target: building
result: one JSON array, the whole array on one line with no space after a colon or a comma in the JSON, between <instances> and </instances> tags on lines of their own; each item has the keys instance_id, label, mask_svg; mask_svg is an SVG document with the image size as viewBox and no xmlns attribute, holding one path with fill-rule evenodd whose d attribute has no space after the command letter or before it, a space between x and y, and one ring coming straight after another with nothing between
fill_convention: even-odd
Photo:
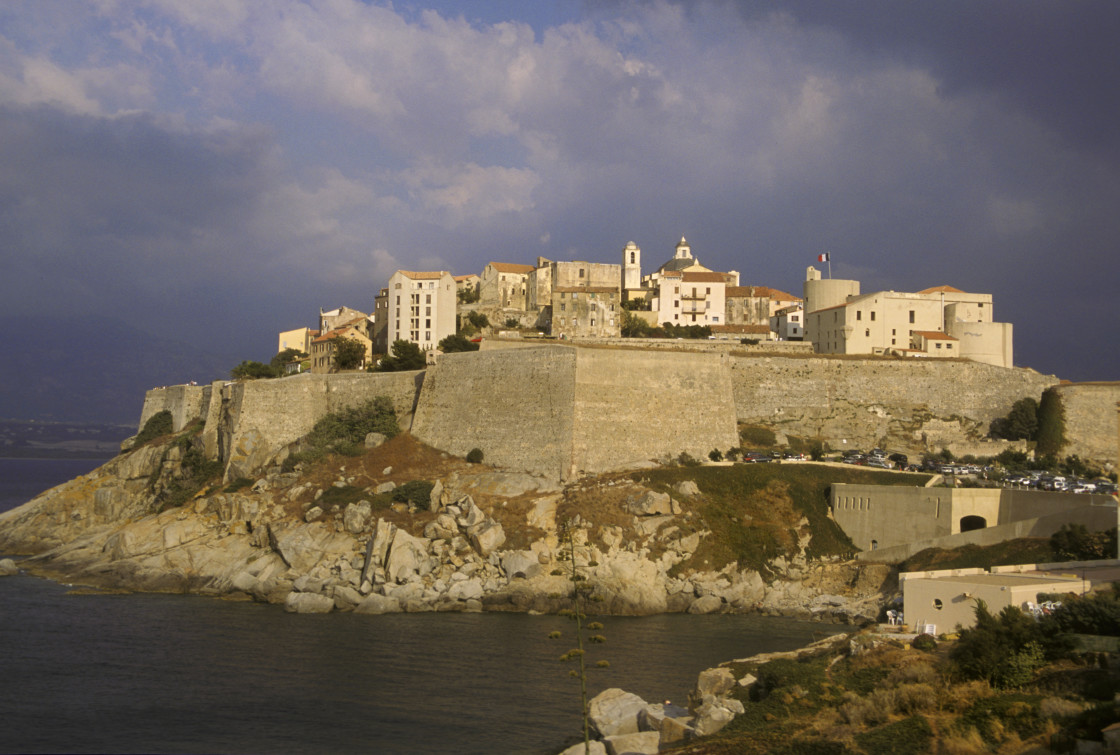
<instances>
[{"instance_id":1,"label":"building","mask_svg":"<svg viewBox=\"0 0 1120 755\"><path fill-rule=\"evenodd\" d=\"M324 334L331 330L338 328L353 321L358 318L365 318L369 316L366 313L346 306L341 306L332 310L325 311L320 307L319 322L319 332Z\"/></svg>"},{"instance_id":2,"label":"building","mask_svg":"<svg viewBox=\"0 0 1120 755\"><path fill-rule=\"evenodd\" d=\"M802 341L804 336L804 316L803 307L799 302L779 309L770 317L770 329L775 335L777 340L788 341Z\"/></svg>"},{"instance_id":3,"label":"building","mask_svg":"<svg viewBox=\"0 0 1120 755\"><path fill-rule=\"evenodd\" d=\"M319 331L304 327L279 333L277 354L287 349L294 349L305 354L310 354L312 339L320 335Z\"/></svg>"},{"instance_id":4,"label":"building","mask_svg":"<svg viewBox=\"0 0 1120 755\"><path fill-rule=\"evenodd\" d=\"M657 313L657 321L661 324L710 326L726 324L725 303L726 278L724 274L710 271L664 271L657 279L658 286L651 302L651 310Z\"/></svg>"},{"instance_id":5,"label":"building","mask_svg":"<svg viewBox=\"0 0 1120 755\"><path fill-rule=\"evenodd\" d=\"M551 282L551 300L549 312L545 314L551 335L568 338L577 337L616 337L620 336L621 306L620 289L621 269L618 265L581 261L549 262L549 278Z\"/></svg>"},{"instance_id":6,"label":"building","mask_svg":"<svg viewBox=\"0 0 1120 755\"><path fill-rule=\"evenodd\" d=\"M809 266L804 285L805 339L812 341L816 353L835 354L891 354L937 358L960 357L998 366L1012 367L1012 324L993 322L992 295L968 293L949 286L942 286L913 293L889 291L860 294L858 280L821 280L819 271Z\"/></svg>"},{"instance_id":7,"label":"building","mask_svg":"<svg viewBox=\"0 0 1120 755\"><path fill-rule=\"evenodd\" d=\"M344 324L313 339L310 346L311 364L311 372L317 374L339 372L336 361L338 341L343 338L357 341L363 345L364 353L361 363L354 369L363 370L371 363L373 354L372 343L368 331L369 324L367 318L363 316Z\"/></svg>"},{"instance_id":8,"label":"building","mask_svg":"<svg viewBox=\"0 0 1120 755\"><path fill-rule=\"evenodd\" d=\"M456 332L457 287L452 275L446 271L421 272L398 270L390 277L387 289L386 310L388 314L386 329L386 340L389 346L398 339L417 344L423 350L436 348L440 340Z\"/></svg>"},{"instance_id":9,"label":"building","mask_svg":"<svg viewBox=\"0 0 1120 755\"><path fill-rule=\"evenodd\" d=\"M479 307L492 310L505 309L513 309L523 311L527 309L528 278L535 268L529 265L491 261L482 271L479 284Z\"/></svg>"},{"instance_id":10,"label":"building","mask_svg":"<svg viewBox=\"0 0 1120 755\"><path fill-rule=\"evenodd\" d=\"M374 310L370 317L370 335L374 354L387 354L389 346L388 340L389 296L387 288L381 288L376 296Z\"/></svg>"}]
</instances>

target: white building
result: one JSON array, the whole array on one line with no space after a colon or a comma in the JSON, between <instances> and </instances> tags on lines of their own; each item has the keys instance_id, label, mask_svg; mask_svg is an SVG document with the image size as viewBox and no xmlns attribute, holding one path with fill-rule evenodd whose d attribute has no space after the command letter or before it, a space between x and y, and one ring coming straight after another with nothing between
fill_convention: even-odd
<instances>
[{"instance_id":1,"label":"white building","mask_svg":"<svg viewBox=\"0 0 1120 755\"><path fill-rule=\"evenodd\" d=\"M457 287L454 278L449 271L421 272L398 270L389 278L387 307L388 317L386 336L389 348L395 340L411 341L424 350L436 348L440 340L456 332Z\"/></svg>"},{"instance_id":2,"label":"white building","mask_svg":"<svg viewBox=\"0 0 1120 755\"><path fill-rule=\"evenodd\" d=\"M710 326L725 324L725 303L726 275L715 272L664 271L659 274L651 309L657 313L657 322L661 324Z\"/></svg>"}]
</instances>

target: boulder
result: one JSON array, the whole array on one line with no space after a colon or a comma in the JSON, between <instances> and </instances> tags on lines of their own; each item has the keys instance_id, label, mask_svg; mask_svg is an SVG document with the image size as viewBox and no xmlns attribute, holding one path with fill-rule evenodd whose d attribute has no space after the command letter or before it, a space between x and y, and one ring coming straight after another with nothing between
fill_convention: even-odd
<instances>
[{"instance_id":1,"label":"boulder","mask_svg":"<svg viewBox=\"0 0 1120 755\"><path fill-rule=\"evenodd\" d=\"M658 732L660 745L667 746L683 742L693 735L691 723L693 719L686 709L669 703L648 705L639 719L639 729Z\"/></svg>"},{"instance_id":2,"label":"boulder","mask_svg":"<svg viewBox=\"0 0 1120 755\"><path fill-rule=\"evenodd\" d=\"M468 600L480 600L484 593L483 586L481 580L477 578L454 582L446 592L448 599L465 601Z\"/></svg>"},{"instance_id":3,"label":"boulder","mask_svg":"<svg viewBox=\"0 0 1120 755\"><path fill-rule=\"evenodd\" d=\"M472 544L481 556L487 557L503 544L506 538L501 524L493 520L489 520L482 524L470 537Z\"/></svg>"},{"instance_id":4,"label":"boulder","mask_svg":"<svg viewBox=\"0 0 1120 755\"><path fill-rule=\"evenodd\" d=\"M735 715L731 710L716 704L709 703L701 706L696 712L694 727L697 736L708 736L719 731L732 721Z\"/></svg>"},{"instance_id":5,"label":"boulder","mask_svg":"<svg viewBox=\"0 0 1120 755\"><path fill-rule=\"evenodd\" d=\"M603 741L609 755L656 755L659 751L660 734L655 731L646 731L625 734L621 734L604 737Z\"/></svg>"},{"instance_id":6,"label":"boulder","mask_svg":"<svg viewBox=\"0 0 1120 755\"><path fill-rule=\"evenodd\" d=\"M438 511L444 490L443 481L437 480L434 484L430 493L429 500L429 511L434 512Z\"/></svg>"},{"instance_id":7,"label":"boulder","mask_svg":"<svg viewBox=\"0 0 1120 755\"><path fill-rule=\"evenodd\" d=\"M681 496L692 497L700 494L700 490L695 482L690 480L679 482L675 487L675 489Z\"/></svg>"},{"instance_id":8,"label":"boulder","mask_svg":"<svg viewBox=\"0 0 1120 755\"><path fill-rule=\"evenodd\" d=\"M431 560L428 554L428 540L411 536L404 530L398 528L395 532L385 565L385 573L387 581L406 582L413 575L423 576L431 571Z\"/></svg>"},{"instance_id":9,"label":"boulder","mask_svg":"<svg viewBox=\"0 0 1120 755\"><path fill-rule=\"evenodd\" d=\"M618 688L610 688L598 694L589 702L588 709L590 720L601 736L606 737L621 734L635 733L639 731L639 717L647 706L646 702L638 696Z\"/></svg>"},{"instance_id":10,"label":"boulder","mask_svg":"<svg viewBox=\"0 0 1120 755\"><path fill-rule=\"evenodd\" d=\"M284 607L287 612L304 614L317 613L328 613L334 609L334 600L330 597L323 595L311 593L292 592L286 597Z\"/></svg>"},{"instance_id":11,"label":"boulder","mask_svg":"<svg viewBox=\"0 0 1120 755\"><path fill-rule=\"evenodd\" d=\"M721 610L723 605L722 599L715 595L705 595L692 601L687 610L688 614L708 614L717 612Z\"/></svg>"},{"instance_id":12,"label":"boulder","mask_svg":"<svg viewBox=\"0 0 1120 755\"><path fill-rule=\"evenodd\" d=\"M508 579L521 578L530 579L545 570L540 562L538 554L532 551L522 550L506 551L501 554L500 564Z\"/></svg>"},{"instance_id":13,"label":"boulder","mask_svg":"<svg viewBox=\"0 0 1120 755\"><path fill-rule=\"evenodd\" d=\"M696 687L692 699L701 700L705 695L722 696L736 685L736 678L730 669L725 667L709 668L699 674Z\"/></svg>"},{"instance_id":14,"label":"boulder","mask_svg":"<svg viewBox=\"0 0 1120 755\"><path fill-rule=\"evenodd\" d=\"M373 614L396 613L402 610L400 601L396 598L373 593L362 599L354 608L354 613L367 614Z\"/></svg>"},{"instance_id":15,"label":"boulder","mask_svg":"<svg viewBox=\"0 0 1120 755\"><path fill-rule=\"evenodd\" d=\"M646 490L643 494L631 498L627 503L627 510L637 516L671 515L674 509L669 494Z\"/></svg>"},{"instance_id":16,"label":"boulder","mask_svg":"<svg viewBox=\"0 0 1120 755\"><path fill-rule=\"evenodd\" d=\"M348 504L343 515L343 522L346 529L351 533L356 534L366 529L369 523L372 511L370 502L363 500L356 503Z\"/></svg>"},{"instance_id":17,"label":"boulder","mask_svg":"<svg viewBox=\"0 0 1120 755\"><path fill-rule=\"evenodd\" d=\"M562 751L559 755L597 755L607 755L607 751L605 745L601 742L597 740L591 740L586 746L583 741L571 746Z\"/></svg>"},{"instance_id":18,"label":"boulder","mask_svg":"<svg viewBox=\"0 0 1120 755\"><path fill-rule=\"evenodd\" d=\"M290 567L301 573L307 573L328 556L337 558L342 555L349 555L353 549L353 542L349 535L331 532L324 523L317 522L287 527L269 525L269 542L272 547Z\"/></svg>"},{"instance_id":19,"label":"boulder","mask_svg":"<svg viewBox=\"0 0 1120 755\"><path fill-rule=\"evenodd\" d=\"M483 523L486 519L484 512L474 503L473 499L468 496L454 505L462 512L455 517L456 524L463 529L468 529Z\"/></svg>"},{"instance_id":20,"label":"boulder","mask_svg":"<svg viewBox=\"0 0 1120 755\"><path fill-rule=\"evenodd\" d=\"M375 448L383 444L387 440L387 436L381 433L375 432L371 432L366 435L364 441L364 446L368 449Z\"/></svg>"},{"instance_id":21,"label":"boulder","mask_svg":"<svg viewBox=\"0 0 1120 755\"><path fill-rule=\"evenodd\" d=\"M341 610L348 610L362 602L363 597L358 591L347 585L338 585L333 588L333 599L335 607Z\"/></svg>"},{"instance_id":22,"label":"boulder","mask_svg":"<svg viewBox=\"0 0 1120 755\"><path fill-rule=\"evenodd\" d=\"M9 576L18 574L19 569L11 558L0 559L0 576Z\"/></svg>"}]
</instances>

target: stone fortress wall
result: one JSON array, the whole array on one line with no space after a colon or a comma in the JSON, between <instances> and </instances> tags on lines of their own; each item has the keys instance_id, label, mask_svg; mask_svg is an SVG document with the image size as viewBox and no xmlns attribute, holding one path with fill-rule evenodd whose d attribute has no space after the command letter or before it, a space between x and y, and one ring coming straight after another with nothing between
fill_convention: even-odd
<instances>
[{"instance_id":1,"label":"stone fortress wall","mask_svg":"<svg viewBox=\"0 0 1120 755\"><path fill-rule=\"evenodd\" d=\"M640 465L685 453L705 459L709 450L738 446L736 422L768 426L787 435L823 439L834 448L884 446L896 450L936 450L953 442L985 434L991 419L1005 415L1015 401L1026 396L1037 398L1058 379L1028 371L961 361L755 356L526 344L522 347L444 355L426 371L406 373L311 375L210 386L178 386L148 391L142 415L143 421L164 407L172 411L178 430L194 417L206 417L206 452L229 463L227 477L248 476L269 462L281 449L308 432L320 416L382 394L392 397L402 426L431 446L459 455L480 447L488 463L560 479ZM1115 417L1115 406L1091 408L1114 394L1063 385L1063 396L1072 396L1066 419L1071 448L1101 449L1102 455L1082 455L1109 464L1115 460L1115 424L1106 433L1090 423L1083 429L1079 417L1094 413Z\"/></svg>"},{"instance_id":2,"label":"stone fortress wall","mask_svg":"<svg viewBox=\"0 0 1120 755\"><path fill-rule=\"evenodd\" d=\"M1120 382L1091 382L1059 385L1056 389L1063 407L1068 445L1062 450L1063 454L1101 461L1108 460L1114 464L1118 462L1120 435L1120 419L1117 414L1120 409Z\"/></svg>"}]
</instances>

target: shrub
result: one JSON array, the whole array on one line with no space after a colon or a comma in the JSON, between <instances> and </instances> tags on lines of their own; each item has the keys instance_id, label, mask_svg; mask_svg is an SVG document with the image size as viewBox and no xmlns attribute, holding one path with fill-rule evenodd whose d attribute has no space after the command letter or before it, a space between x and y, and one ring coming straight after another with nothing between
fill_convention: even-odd
<instances>
[{"instance_id":1,"label":"shrub","mask_svg":"<svg viewBox=\"0 0 1120 755\"><path fill-rule=\"evenodd\" d=\"M170 410L161 410L150 417L146 422L143 428L136 437L134 447L138 447L143 444L154 439L170 434L173 430L173 418Z\"/></svg>"},{"instance_id":2,"label":"shrub","mask_svg":"<svg viewBox=\"0 0 1120 755\"><path fill-rule=\"evenodd\" d=\"M433 482L426 480L412 480L396 488L393 492L393 500L397 501L410 503L420 506L427 507L430 502L431 492L434 486Z\"/></svg>"},{"instance_id":3,"label":"shrub","mask_svg":"<svg viewBox=\"0 0 1120 755\"><path fill-rule=\"evenodd\" d=\"M774 446L776 442L776 436L772 429L760 426L751 425L740 427L740 437L745 445L768 448Z\"/></svg>"},{"instance_id":4,"label":"shrub","mask_svg":"<svg viewBox=\"0 0 1120 755\"><path fill-rule=\"evenodd\" d=\"M417 344L402 340L395 340L391 347L391 354L382 357L376 368L377 372L408 371L425 369L426 363L426 357Z\"/></svg>"},{"instance_id":5,"label":"shrub","mask_svg":"<svg viewBox=\"0 0 1120 755\"><path fill-rule=\"evenodd\" d=\"M710 460L714 462L718 462L723 460L723 456L722 452L718 449L713 449L708 455Z\"/></svg>"},{"instance_id":6,"label":"shrub","mask_svg":"<svg viewBox=\"0 0 1120 755\"><path fill-rule=\"evenodd\" d=\"M476 447L471 449L466 456L466 460L468 463L477 464L482 463L484 456L482 449Z\"/></svg>"},{"instance_id":7,"label":"shrub","mask_svg":"<svg viewBox=\"0 0 1120 755\"><path fill-rule=\"evenodd\" d=\"M280 373L280 369L256 361L244 360L230 371L231 378L235 380L269 378L277 377Z\"/></svg>"},{"instance_id":8,"label":"shrub","mask_svg":"<svg viewBox=\"0 0 1120 755\"><path fill-rule=\"evenodd\" d=\"M927 633L923 633L916 636L911 642L911 647L915 649L928 652L936 649L937 645L935 638L931 635Z\"/></svg>"},{"instance_id":9,"label":"shrub","mask_svg":"<svg viewBox=\"0 0 1120 755\"><path fill-rule=\"evenodd\" d=\"M438 348L445 353L449 353L473 351L477 351L480 347L478 343L474 343L462 334L456 333L446 337L439 342Z\"/></svg>"},{"instance_id":10,"label":"shrub","mask_svg":"<svg viewBox=\"0 0 1120 755\"><path fill-rule=\"evenodd\" d=\"M1042 395L1037 414L1038 420L1036 435L1036 455L1056 455L1067 442L1064 434L1065 428L1064 411L1059 394L1050 387Z\"/></svg>"},{"instance_id":11,"label":"shrub","mask_svg":"<svg viewBox=\"0 0 1120 755\"><path fill-rule=\"evenodd\" d=\"M364 452L364 439L369 433L377 432L391 438L399 434L400 430L391 400L385 396L379 396L360 406L344 409L339 412L327 414L318 421L305 439L305 449L298 454L294 454L285 461L285 468L289 469L301 461L314 461L331 452L349 455L358 455Z\"/></svg>"},{"instance_id":12,"label":"shrub","mask_svg":"<svg viewBox=\"0 0 1120 755\"><path fill-rule=\"evenodd\" d=\"M472 310L472 311L468 313L468 319L470 324L475 328L480 330L490 325L488 318L485 314Z\"/></svg>"},{"instance_id":13,"label":"shrub","mask_svg":"<svg viewBox=\"0 0 1120 755\"><path fill-rule=\"evenodd\" d=\"M934 735L929 723L923 716L915 715L872 731L859 734L855 738L856 742L862 750L873 755L877 753L892 754L901 752L916 753L929 751Z\"/></svg>"},{"instance_id":14,"label":"shrub","mask_svg":"<svg viewBox=\"0 0 1120 755\"><path fill-rule=\"evenodd\" d=\"M365 345L356 339L340 336L333 339L335 350L335 365L337 369L342 370L359 369L363 364L367 354Z\"/></svg>"},{"instance_id":15,"label":"shrub","mask_svg":"<svg viewBox=\"0 0 1120 755\"><path fill-rule=\"evenodd\" d=\"M677 460L681 466L700 466L701 462L686 452L681 452Z\"/></svg>"}]
</instances>

